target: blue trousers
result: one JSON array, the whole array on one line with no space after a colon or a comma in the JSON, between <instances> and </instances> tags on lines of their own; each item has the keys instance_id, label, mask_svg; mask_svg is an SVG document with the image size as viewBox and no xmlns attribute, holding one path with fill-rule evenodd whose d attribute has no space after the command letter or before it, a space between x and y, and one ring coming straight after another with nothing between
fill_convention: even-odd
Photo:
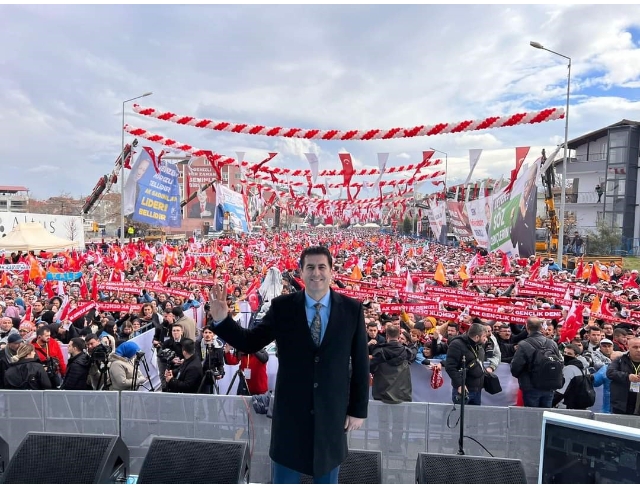
<instances>
[{"instance_id":1,"label":"blue trousers","mask_svg":"<svg viewBox=\"0 0 640 487\"><path fill-rule=\"evenodd\" d=\"M552 391L543 391L535 389L529 390L523 390L522 392L524 407L551 408L553 400L554 392Z\"/></svg>"},{"instance_id":2,"label":"blue trousers","mask_svg":"<svg viewBox=\"0 0 640 487\"><path fill-rule=\"evenodd\" d=\"M272 461L272 484L300 484L301 478L301 473L288 468L282 465ZM339 466L319 477L314 477L314 484L337 484L338 482Z\"/></svg>"}]
</instances>

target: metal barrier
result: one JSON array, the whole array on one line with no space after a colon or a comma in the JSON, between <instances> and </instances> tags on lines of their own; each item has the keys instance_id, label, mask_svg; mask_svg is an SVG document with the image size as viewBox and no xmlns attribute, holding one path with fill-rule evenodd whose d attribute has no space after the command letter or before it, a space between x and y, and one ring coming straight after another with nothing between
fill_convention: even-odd
<instances>
[{"instance_id":1,"label":"metal barrier","mask_svg":"<svg viewBox=\"0 0 640 487\"><path fill-rule=\"evenodd\" d=\"M254 413L249 397L134 392L54 391L1 391L0 396L0 435L8 442L12 454L29 431L63 432L101 434L120 434L131 453L131 473L137 475L152 440L155 435L248 441L252 452L251 482L264 483L270 482L270 460L268 456L271 423L267 416ZM368 418L362 429L348 434L350 448L383 451L383 483L414 483L416 457L420 452L455 453L458 449L458 429L459 407L450 404L408 403L389 405L371 400ZM529 481L535 482L537 478L543 409L485 406L469 406L465 412L465 434L477 440L495 456L522 459ZM640 428L640 417L596 414L596 419ZM488 456L476 442L465 439L465 450L468 455ZM554 410L552 411L593 419L591 411Z\"/></svg>"}]
</instances>

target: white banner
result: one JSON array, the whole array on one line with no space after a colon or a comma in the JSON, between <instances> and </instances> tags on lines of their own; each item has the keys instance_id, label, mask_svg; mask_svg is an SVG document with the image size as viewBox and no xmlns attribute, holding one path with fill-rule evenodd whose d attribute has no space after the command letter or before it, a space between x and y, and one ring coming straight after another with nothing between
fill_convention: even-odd
<instances>
[{"instance_id":1,"label":"white banner","mask_svg":"<svg viewBox=\"0 0 640 487\"><path fill-rule=\"evenodd\" d=\"M482 151L482 149L469 149L469 155L470 171L468 176L464 184L468 184L481 155Z\"/></svg>"},{"instance_id":2,"label":"white banner","mask_svg":"<svg viewBox=\"0 0 640 487\"><path fill-rule=\"evenodd\" d=\"M492 197L491 196L465 202L465 204L469 218L469 222L472 230L473 236L479 247L489 249L489 229L491 218L491 213Z\"/></svg>"},{"instance_id":3,"label":"white banner","mask_svg":"<svg viewBox=\"0 0 640 487\"><path fill-rule=\"evenodd\" d=\"M41 223L46 231L58 237L77 242L79 249L84 249L85 245L84 230L82 217L78 216L72 216L30 213L0 212L0 237L3 237L10 233L19 223L29 223L36 222Z\"/></svg>"}]
</instances>

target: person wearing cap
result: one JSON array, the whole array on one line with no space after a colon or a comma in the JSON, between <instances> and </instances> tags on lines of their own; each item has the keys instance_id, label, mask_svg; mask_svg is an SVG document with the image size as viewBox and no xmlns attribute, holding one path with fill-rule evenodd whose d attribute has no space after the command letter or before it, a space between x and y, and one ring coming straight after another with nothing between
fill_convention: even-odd
<instances>
[{"instance_id":1,"label":"person wearing cap","mask_svg":"<svg viewBox=\"0 0 640 487\"><path fill-rule=\"evenodd\" d=\"M611 362L611 355L613 352L613 342L606 338L602 338L599 343L599 348L592 352L593 365L596 370L598 370Z\"/></svg>"},{"instance_id":2,"label":"person wearing cap","mask_svg":"<svg viewBox=\"0 0 640 487\"><path fill-rule=\"evenodd\" d=\"M9 336L8 335L6 345L0 352L0 388L4 388L4 375L9 366L13 362L13 358L21 344L25 342L19 334L13 334Z\"/></svg>"},{"instance_id":3,"label":"person wearing cap","mask_svg":"<svg viewBox=\"0 0 640 487\"><path fill-rule=\"evenodd\" d=\"M594 410L593 412L611 413L611 402L610 398L611 390L611 380L607 376L607 371L610 363L602 366L593 376L593 388L602 386L602 409L599 411ZM623 352L619 352L613 351L613 344L609 345L611 349L610 360L612 361L620 358L623 354ZM600 350L604 350L606 347L606 343L601 343Z\"/></svg>"}]
</instances>

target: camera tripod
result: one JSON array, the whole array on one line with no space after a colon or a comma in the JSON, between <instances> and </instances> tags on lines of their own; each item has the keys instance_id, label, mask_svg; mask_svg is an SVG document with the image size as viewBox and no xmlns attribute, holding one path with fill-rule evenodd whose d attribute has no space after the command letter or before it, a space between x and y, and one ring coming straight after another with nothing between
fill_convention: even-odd
<instances>
[{"instance_id":1,"label":"camera tripod","mask_svg":"<svg viewBox=\"0 0 640 487\"><path fill-rule=\"evenodd\" d=\"M106 361L101 361L96 363L96 365L100 374L95 390L99 391L104 390L109 390L108 376L109 378L109 367L108 360L104 360Z\"/></svg>"},{"instance_id":2,"label":"camera tripod","mask_svg":"<svg viewBox=\"0 0 640 487\"><path fill-rule=\"evenodd\" d=\"M218 371L223 370L223 365L216 358L215 362L212 358L215 348L213 345L207 345L206 350L206 364L207 370L204 371L204 375L197 391L198 394L202 393L215 394L219 395L220 393L218 383L219 379L215 377L221 377L221 375L215 376L214 370ZM207 386L211 386L211 388L205 387Z\"/></svg>"},{"instance_id":3,"label":"camera tripod","mask_svg":"<svg viewBox=\"0 0 640 487\"><path fill-rule=\"evenodd\" d=\"M142 363L145 375L146 375L149 386L148 390L153 393L155 390L150 377L150 372L148 364L144 356L144 352L139 351L141 352L137 352L134 361L134 367L133 372L132 385L131 390L136 391L139 385L137 383L137 379L139 368L140 363Z\"/></svg>"},{"instance_id":4,"label":"camera tripod","mask_svg":"<svg viewBox=\"0 0 640 487\"><path fill-rule=\"evenodd\" d=\"M238 367L238 369L234 374L225 395L229 395L232 389L236 379L239 378L238 395L249 396L251 395L247 382L246 378L242 369Z\"/></svg>"}]
</instances>

